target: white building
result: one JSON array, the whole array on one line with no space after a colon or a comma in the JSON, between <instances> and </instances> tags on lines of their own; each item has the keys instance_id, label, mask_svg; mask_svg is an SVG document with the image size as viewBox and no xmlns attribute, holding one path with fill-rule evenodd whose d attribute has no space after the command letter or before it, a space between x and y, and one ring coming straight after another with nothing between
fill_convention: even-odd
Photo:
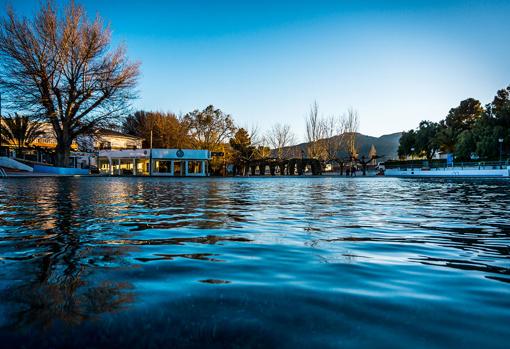
<instances>
[{"instance_id":1,"label":"white building","mask_svg":"<svg viewBox=\"0 0 510 349\"><path fill-rule=\"evenodd\" d=\"M79 137L78 142L81 149L87 149L88 151L101 150L112 150L135 149L141 149L142 147L143 138L138 137L107 129L99 129L92 134L94 135L86 135Z\"/></svg>"},{"instance_id":2,"label":"white building","mask_svg":"<svg viewBox=\"0 0 510 349\"><path fill-rule=\"evenodd\" d=\"M99 129L91 135L83 135L77 138L77 148L85 151L79 152L75 151L71 152L71 159L73 167L84 168L88 168L91 166L98 166L97 157L98 151L105 150L109 151L114 150L132 150L141 149L142 147L143 138L138 137L106 129Z\"/></svg>"},{"instance_id":3,"label":"white building","mask_svg":"<svg viewBox=\"0 0 510 349\"><path fill-rule=\"evenodd\" d=\"M101 173L113 175L128 175L126 174L139 175L170 176L206 176L208 172L207 168L208 162L211 158L209 150L173 149L134 149L132 150L100 150L98 154L98 167Z\"/></svg>"}]
</instances>

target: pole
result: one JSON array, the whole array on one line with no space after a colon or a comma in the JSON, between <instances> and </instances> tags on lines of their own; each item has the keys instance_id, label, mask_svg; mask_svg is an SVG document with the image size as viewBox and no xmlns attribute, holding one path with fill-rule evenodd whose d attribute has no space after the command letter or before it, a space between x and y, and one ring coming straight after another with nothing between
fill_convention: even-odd
<instances>
[{"instance_id":1,"label":"pole","mask_svg":"<svg viewBox=\"0 0 510 349\"><path fill-rule=\"evenodd\" d=\"M222 147L223 153L223 176L226 177L227 175L227 169L225 157L225 147L223 143L223 149Z\"/></svg>"},{"instance_id":2,"label":"pole","mask_svg":"<svg viewBox=\"0 0 510 349\"><path fill-rule=\"evenodd\" d=\"M415 173L414 172L414 163L413 165L414 157L414 153L415 149L413 146L411 149L411 174Z\"/></svg>"},{"instance_id":3,"label":"pole","mask_svg":"<svg viewBox=\"0 0 510 349\"><path fill-rule=\"evenodd\" d=\"M499 156L500 154L499 159L500 165L501 167L502 157L502 147L504 139L503 138L499 138L498 140L500 145L499 154L500 152Z\"/></svg>"},{"instance_id":4,"label":"pole","mask_svg":"<svg viewBox=\"0 0 510 349\"><path fill-rule=\"evenodd\" d=\"M149 175L152 176L153 169L152 168L152 156L153 138L153 130L151 130L150 133L150 151L149 168Z\"/></svg>"}]
</instances>

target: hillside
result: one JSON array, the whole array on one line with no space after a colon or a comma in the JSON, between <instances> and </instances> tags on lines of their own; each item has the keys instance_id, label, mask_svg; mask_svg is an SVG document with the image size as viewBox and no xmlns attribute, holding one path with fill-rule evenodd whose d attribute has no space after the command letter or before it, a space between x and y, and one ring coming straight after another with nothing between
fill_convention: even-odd
<instances>
[{"instance_id":1,"label":"hillside","mask_svg":"<svg viewBox=\"0 0 510 349\"><path fill-rule=\"evenodd\" d=\"M356 135L356 142L358 151L360 156L364 155L368 157L371 146L374 145L379 156L383 156L382 160L397 159L397 152L401 133L399 132L377 137L369 136L358 133ZM300 154L302 150L306 151L308 143L302 143L288 148L290 154ZM342 158L348 155L346 154L341 154Z\"/></svg>"}]
</instances>

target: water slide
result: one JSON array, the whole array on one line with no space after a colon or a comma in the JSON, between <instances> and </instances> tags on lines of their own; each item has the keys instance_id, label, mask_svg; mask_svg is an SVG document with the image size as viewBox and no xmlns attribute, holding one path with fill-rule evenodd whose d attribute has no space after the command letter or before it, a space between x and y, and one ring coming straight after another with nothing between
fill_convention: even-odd
<instances>
[{"instance_id":1,"label":"water slide","mask_svg":"<svg viewBox=\"0 0 510 349\"><path fill-rule=\"evenodd\" d=\"M8 157L0 157L0 167L7 169L11 169L21 171L33 172L33 168L27 165Z\"/></svg>"}]
</instances>

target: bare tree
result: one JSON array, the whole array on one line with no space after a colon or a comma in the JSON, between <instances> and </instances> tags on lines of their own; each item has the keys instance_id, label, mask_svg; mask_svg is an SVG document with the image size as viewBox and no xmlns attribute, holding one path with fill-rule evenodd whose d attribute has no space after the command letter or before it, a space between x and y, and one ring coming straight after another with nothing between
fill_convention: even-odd
<instances>
[{"instance_id":1,"label":"bare tree","mask_svg":"<svg viewBox=\"0 0 510 349\"><path fill-rule=\"evenodd\" d=\"M276 157L281 160L287 156L287 152L285 148L293 144L295 138L290 125L286 124L281 124L277 123L271 128L267 134L266 139L271 148L276 151Z\"/></svg>"},{"instance_id":2,"label":"bare tree","mask_svg":"<svg viewBox=\"0 0 510 349\"><path fill-rule=\"evenodd\" d=\"M319 107L316 101L311 105L309 113L305 120L306 124L306 140L308 144L307 155L311 158L319 159L324 156L324 148L322 143L321 145L321 140L324 139L324 124L319 114Z\"/></svg>"},{"instance_id":3,"label":"bare tree","mask_svg":"<svg viewBox=\"0 0 510 349\"><path fill-rule=\"evenodd\" d=\"M340 166L340 171L343 172L344 160L341 155L344 151L349 154L355 157L357 156L356 141L356 136L359 126L359 117L357 111L351 108L344 115L339 117L335 116L326 117L319 114L319 107L317 101L311 105L309 113L305 120L306 122L306 139L308 144L307 149L309 157L321 160L323 162L329 162L336 161Z\"/></svg>"},{"instance_id":4,"label":"bare tree","mask_svg":"<svg viewBox=\"0 0 510 349\"><path fill-rule=\"evenodd\" d=\"M258 142L255 148L254 157L256 159L266 159L270 157L271 155L271 148L269 140L267 135L264 135L258 138Z\"/></svg>"},{"instance_id":5,"label":"bare tree","mask_svg":"<svg viewBox=\"0 0 510 349\"><path fill-rule=\"evenodd\" d=\"M257 146L262 145L263 141L263 135L261 135L259 125L253 123L250 127L246 128L248 131L252 144L252 145Z\"/></svg>"},{"instance_id":6,"label":"bare tree","mask_svg":"<svg viewBox=\"0 0 510 349\"><path fill-rule=\"evenodd\" d=\"M322 119L323 139L319 141L321 143L322 151L324 155L324 161L329 162L334 161L341 162L340 153L346 146L346 140L347 136L346 131L346 118L342 117L330 116Z\"/></svg>"},{"instance_id":7,"label":"bare tree","mask_svg":"<svg viewBox=\"0 0 510 349\"><path fill-rule=\"evenodd\" d=\"M306 139L308 143L308 156L317 159L327 162L334 160L338 160L339 152L346 147L346 136L347 117L342 117L332 116L326 117L319 115L319 108L317 102L314 102L311 107L308 115L306 119Z\"/></svg>"},{"instance_id":8,"label":"bare tree","mask_svg":"<svg viewBox=\"0 0 510 349\"><path fill-rule=\"evenodd\" d=\"M57 141L57 164L63 166L68 164L71 144L79 135L89 133L95 128L111 125L121 113L126 110L129 100L135 97L134 89L139 72L139 64L128 62L124 47L120 47L114 50L110 49L111 34L109 29L98 16L93 22L89 21L83 8L72 2L60 14L49 0L32 19L18 17L12 9L8 9L7 16L0 23L0 86L4 93L9 108L16 109L38 116L52 125Z\"/></svg>"},{"instance_id":9,"label":"bare tree","mask_svg":"<svg viewBox=\"0 0 510 349\"><path fill-rule=\"evenodd\" d=\"M350 155L357 158L358 152L357 150L356 139L359 128L359 115L357 111L353 108L349 108L345 117L345 126L346 140L347 150Z\"/></svg>"}]
</instances>

